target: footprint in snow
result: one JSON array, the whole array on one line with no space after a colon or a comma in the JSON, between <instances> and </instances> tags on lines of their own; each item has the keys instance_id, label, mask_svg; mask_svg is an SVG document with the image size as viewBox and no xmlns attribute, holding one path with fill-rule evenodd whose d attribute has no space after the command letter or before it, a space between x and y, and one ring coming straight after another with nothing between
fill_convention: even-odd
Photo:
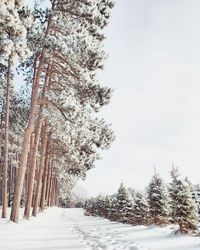
<instances>
[{"instance_id":1,"label":"footprint in snow","mask_svg":"<svg viewBox=\"0 0 200 250\"><path fill-rule=\"evenodd\" d=\"M136 246L133 246L129 247L129 250L138 250L140 249Z\"/></svg>"}]
</instances>

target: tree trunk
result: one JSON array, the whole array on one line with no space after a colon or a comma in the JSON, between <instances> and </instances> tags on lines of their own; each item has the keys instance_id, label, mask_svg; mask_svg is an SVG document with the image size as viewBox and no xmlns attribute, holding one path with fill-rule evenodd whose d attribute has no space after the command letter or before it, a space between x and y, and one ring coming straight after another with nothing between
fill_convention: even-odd
<instances>
[{"instance_id":1,"label":"tree trunk","mask_svg":"<svg viewBox=\"0 0 200 250\"><path fill-rule=\"evenodd\" d=\"M12 53L9 57L8 64L7 81L6 100L6 104L5 123L5 138L4 147L3 166L2 185L2 218L6 218L7 216L8 197L7 177L8 167L8 153L9 135L9 122L10 104L10 87L12 78L12 74L11 65Z\"/></svg>"},{"instance_id":2,"label":"tree trunk","mask_svg":"<svg viewBox=\"0 0 200 250\"><path fill-rule=\"evenodd\" d=\"M55 178L53 175L52 180L51 191L50 198L50 202L49 200L50 206L54 206L55 191Z\"/></svg>"},{"instance_id":3,"label":"tree trunk","mask_svg":"<svg viewBox=\"0 0 200 250\"><path fill-rule=\"evenodd\" d=\"M59 190L58 181L56 178L56 206L59 206Z\"/></svg>"},{"instance_id":4,"label":"tree trunk","mask_svg":"<svg viewBox=\"0 0 200 250\"><path fill-rule=\"evenodd\" d=\"M44 169L45 163L45 159L47 144L47 137L48 121L46 117L45 124L43 130L43 138L42 151L41 155L39 171L37 181L37 186L36 191L35 200L33 208L33 216L36 216L38 208L41 195L42 175L43 176Z\"/></svg>"},{"instance_id":5,"label":"tree trunk","mask_svg":"<svg viewBox=\"0 0 200 250\"><path fill-rule=\"evenodd\" d=\"M32 204L33 194L34 184L36 165L38 149L40 138L41 131L42 125L42 110L40 110L38 117L36 130L35 132L35 136L34 145L33 154L29 171L28 180L28 186L26 203L25 208L24 214L24 218L29 219L31 214L30 212Z\"/></svg>"},{"instance_id":6,"label":"tree trunk","mask_svg":"<svg viewBox=\"0 0 200 250\"><path fill-rule=\"evenodd\" d=\"M19 166L17 179L14 196L13 204L10 217L11 221L16 222L18 222L19 212L20 203L22 194L25 175L26 171L26 167L30 142L32 132L34 131L34 126L36 114L37 107L37 103L39 88L40 78L42 73L43 59L44 50L41 55L40 61L37 72L34 77L34 83L32 89L32 99L31 106L29 114L29 119L27 127L25 131L24 136L22 147L22 150L20 158L20 162ZM36 64L37 58L36 58L34 71L36 72Z\"/></svg>"},{"instance_id":7,"label":"tree trunk","mask_svg":"<svg viewBox=\"0 0 200 250\"><path fill-rule=\"evenodd\" d=\"M11 204L12 197L13 183L14 185L13 180L13 161L12 156L10 156L9 167L9 194L8 205L10 208Z\"/></svg>"},{"instance_id":8,"label":"tree trunk","mask_svg":"<svg viewBox=\"0 0 200 250\"><path fill-rule=\"evenodd\" d=\"M47 182L48 174L50 167L50 140L48 140L47 145L47 149L45 163L45 167L43 177L42 189L41 198L40 204L41 210L42 212L45 208L46 198Z\"/></svg>"},{"instance_id":9,"label":"tree trunk","mask_svg":"<svg viewBox=\"0 0 200 250\"><path fill-rule=\"evenodd\" d=\"M47 202L47 206L50 206L50 200L52 185L52 180L53 172L53 168L52 159L51 161L50 164L51 162L50 166L48 178L47 193L47 199L46 197Z\"/></svg>"}]
</instances>

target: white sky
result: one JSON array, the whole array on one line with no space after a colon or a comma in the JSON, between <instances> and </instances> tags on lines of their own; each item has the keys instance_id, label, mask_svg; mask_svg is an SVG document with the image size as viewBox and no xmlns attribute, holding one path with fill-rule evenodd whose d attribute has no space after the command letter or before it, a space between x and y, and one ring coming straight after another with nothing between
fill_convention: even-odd
<instances>
[{"instance_id":1,"label":"white sky","mask_svg":"<svg viewBox=\"0 0 200 250\"><path fill-rule=\"evenodd\" d=\"M111 104L105 108L102 113L108 122L112 123L116 136L116 140L109 151L103 153L103 160L97 162L96 167L89 172L85 182L80 181L80 185L88 190L90 195L95 195L99 193L114 193L122 180L128 186L139 188L146 186L153 172L154 164L160 173L167 181L172 163L179 166L183 174L189 176L194 183L200 182L200 13L200 0L116 0L117 3L113 12L111 22L107 30L106 49L110 56L106 64L105 71L101 73L100 79L107 85L115 89Z\"/></svg>"}]
</instances>

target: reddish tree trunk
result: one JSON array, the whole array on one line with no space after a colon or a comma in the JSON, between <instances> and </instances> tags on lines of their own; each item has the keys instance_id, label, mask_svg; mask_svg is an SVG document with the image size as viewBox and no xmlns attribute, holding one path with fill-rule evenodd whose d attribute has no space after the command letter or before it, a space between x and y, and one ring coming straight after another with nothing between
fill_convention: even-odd
<instances>
[{"instance_id":1,"label":"reddish tree trunk","mask_svg":"<svg viewBox=\"0 0 200 250\"><path fill-rule=\"evenodd\" d=\"M29 219L31 214L32 201L33 197L34 182L35 176L36 166L38 149L40 138L41 131L42 125L42 111L40 110L38 117L36 130L35 132L35 136L33 154L31 164L29 169L28 182L28 187L26 203L25 208L24 214L24 218Z\"/></svg>"},{"instance_id":2,"label":"reddish tree trunk","mask_svg":"<svg viewBox=\"0 0 200 250\"><path fill-rule=\"evenodd\" d=\"M14 184L14 178L13 163L13 157L11 154L9 161L9 188L8 192L9 191L8 205L10 208L12 199ZM12 138L11 145L13 145L13 140Z\"/></svg>"},{"instance_id":3,"label":"reddish tree trunk","mask_svg":"<svg viewBox=\"0 0 200 250\"><path fill-rule=\"evenodd\" d=\"M37 185L35 197L35 200L33 208L33 216L36 216L38 208L41 195L42 175L43 176L44 169L45 163L45 159L47 144L47 136L48 122L46 117L45 124L43 130L43 138L42 151L41 155L39 171L37 179Z\"/></svg>"},{"instance_id":4,"label":"reddish tree trunk","mask_svg":"<svg viewBox=\"0 0 200 250\"><path fill-rule=\"evenodd\" d=\"M44 50L41 56L40 61L37 72L34 78L34 82L32 90L32 99L31 106L29 114L29 119L27 127L25 131L24 136L22 147L22 150L20 160L16 185L12 209L10 219L14 222L18 222L19 212L20 203L22 194L25 175L26 171L26 167L30 142L32 132L34 131L34 126L37 108L37 101L38 97L39 87L40 78L42 73L43 60L43 56ZM36 62L35 64L35 73L36 71Z\"/></svg>"},{"instance_id":5,"label":"reddish tree trunk","mask_svg":"<svg viewBox=\"0 0 200 250\"><path fill-rule=\"evenodd\" d=\"M47 182L48 174L50 166L50 139L47 144L47 149L45 163L45 167L43 177L42 188L41 199L40 203L41 211L42 211L45 209L46 199Z\"/></svg>"},{"instance_id":6,"label":"reddish tree trunk","mask_svg":"<svg viewBox=\"0 0 200 250\"><path fill-rule=\"evenodd\" d=\"M56 178L56 206L59 206L59 190L58 181Z\"/></svg>"},{"instance_id":7,"label":"reddish tree trunk","mask_svg":"<svg viewBox=\"0 0 200 250\"><path fill-rule=\"evenodd\" d=\"M50 206L54 206L55 204L54 205L55 191L55 178L53 175L52 180L52 185L50 199Z\"/></svg>"},{"instance_id":8,"label":"reddish tree trunk","mask_svg":"<svg viewBox=\"0 0 200 250\"><path fill-rule=\"evenodd\" d=\"M51 193L52 189L52 184L53 170L53 165L51 160L51 162L49 174L49 180L47 188L47 206L50 206Z\"/></svg>"},{"instance_id":9,"label":"reddish tree trunk","mask_svg":"<svg viewBox=\"0 0 200 250\"><path fill-rule=\"evenodd\" d=\"M9 165L10 165L9 168L9 194L8 205L10 208L11 204L12 195L13 185L13 170L12 161L12 157L11 157Z\"/></svg>"}]
</instances>

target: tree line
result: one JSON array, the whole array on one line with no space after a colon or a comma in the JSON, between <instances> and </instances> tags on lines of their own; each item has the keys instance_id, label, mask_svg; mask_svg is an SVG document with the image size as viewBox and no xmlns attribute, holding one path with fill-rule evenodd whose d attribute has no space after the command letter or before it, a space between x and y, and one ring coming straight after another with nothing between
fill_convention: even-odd
<instances>
[{"instance_id":1,"label":"tree line","mask_svg":"<svg viewBox=\"0 0 200 250\"><path fill-rule=\"evenodd\" d=\"M103 46L105 38L103 31L104 27L109 23L111 9L115 6L112 0L95 0L91 1L85 0L51 0L48 8L42 6L36 1L33 8L26 7L23 0L6 0L1 2L0 9L0 146L1 178L0 182L2 213L2 218L6 218L8 214L8 206L11 206L10 219L14 222L18 222L20 205L24 207L24 218L29 219L31 215L36 216L39 210L42 211L48 206L58 205L59 199L79 178L85 178L87 171L93 167L96 160L100 159L101 150L108 149L114 138L111 126L96 114L104 106L110 102L112 93L111 89L100 84L97 79L97 73L103 69L106 54Z\"/></svg>"},{"instance_id":2,"label":"tree line","mask_svg":"<svg viewBox=\"0 0 200 250\"><path fill-rule=\"evenodd\" d=\"M176 231L182 234L187 233L198 233L199 213L197 204L193 197L194 187L187 178L183 179L180 176L178 168L173 168L170 173L171 177L171 181L167 186L159 174L155 173L152 178L147 188L141 192L137 192L132 189L126 189L122 182L117 193L113 195L105 196L101 195L95 198L88 199L85 204L85 214L88 215L98 216L106 218L110 220L133 225L148 225L152 224L160 226L170 224L178 224L180 228Z\"/></svg>"}]
</instances>

